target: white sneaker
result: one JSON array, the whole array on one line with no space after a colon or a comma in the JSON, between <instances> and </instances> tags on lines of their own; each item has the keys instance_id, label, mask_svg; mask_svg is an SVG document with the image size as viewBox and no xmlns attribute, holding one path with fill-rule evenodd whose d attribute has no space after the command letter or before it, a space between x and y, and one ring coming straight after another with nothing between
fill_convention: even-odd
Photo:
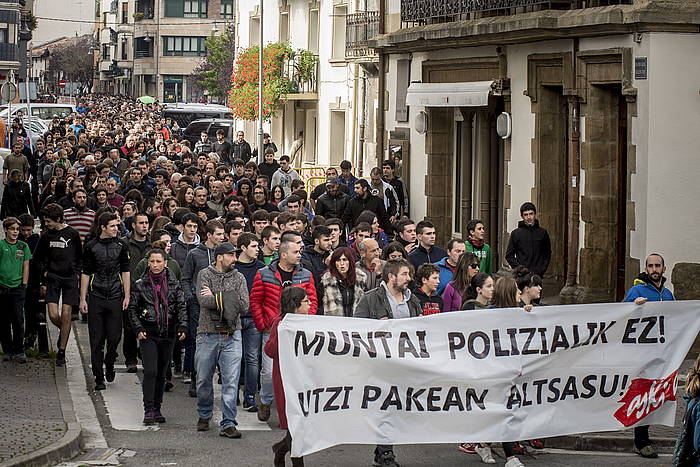
<instances>
[{"instance_id":1,"label":"white sneaker","mask_svg":"<svg viewBox=\"0 0 700 467\"><path fill-rule=\"evenodd\" d=\"M486 446L476 445L476 453L480 456L483 463L488 464L495 464L496 462L494 458L490 447Z\"/></svg>"},{"instance_id":2,"label":"white sneaker","mask_svg":"<svg viewBox=\"0 0 700 467\"><path fill-rule=\"evenodd\" d=\"M524 467L524 465L517 457L513 457L505 463L505 467Z\"/></svg>"}]
</instances>

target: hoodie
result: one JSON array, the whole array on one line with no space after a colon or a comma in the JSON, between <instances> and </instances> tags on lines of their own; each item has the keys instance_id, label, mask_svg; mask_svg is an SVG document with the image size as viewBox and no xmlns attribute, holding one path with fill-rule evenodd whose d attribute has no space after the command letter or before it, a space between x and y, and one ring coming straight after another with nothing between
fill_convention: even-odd
<instances>
[{"instance_id":1,"label":"hoodie","mask_svg":"<svg viewBox=\"0 0 700 467\"><path fill-rule=\"evenodd\" d=\"M664 286L666 278L662 276L660 288L657 288L649 277L646 272L642 272L634 281L634 285L627 293L624 299L624 302L634 302L635 299L639 297L643 297L650 301L672 301L676 299L673 294L669 289Z\"/></svg>"},{"instance_id":2,"label":"hoodie","mask_svg":"<svg viewBox=\"0 0 700 467\"><path fill-rule=\"evenodd\" d=\"M183 290L186 301L192 300L196 298L196 293L197 275L201 271L214 263L215 259L214 252L214 248L208 248L205 243L200 243L187 254L183 269L182 278Z\"/></svg>"},{"instance_id":3,"label":"hoodie","mask_svg":"<svg viewBox=\"0 0 700 467\"><path fill-rule=\"evenodd\" d=\"M196 295L200 305L200 311L197 334L214 333L221 331L241 330L240 315L249 309L249 296L245 279L242 274L233 268L226 272L221 272L211 265L201 270L197 279ZM202 295L201 290L205 286L211 290L212 295Z\"/></svg>"},{"instance_id":4,"label":"hoodie","mask_svg":"<svg viewBox=\"0 0 700 467\"><path fill-rule=\"evenodd\" d=\"M438 295L432 295L428 296L420 287L414 290L414 296L419 300L421 308L421 314L425 316L433 314L441 313L443 310L443 302L442 298Z\"/></svg>"},{"instance_id":5,"label":"hoodie","mask_svg":"<svg viewBox=\"0 0 700 467\"><path fill-rule=\"evenodd\" d=\"M183 269L188 252L193 249L200 244L200 238L198 234L195 234L194 240L191 244L186 242L182 233L181 232L176 241L172 243L170 256L177 261L178 265Z\"/></svg>"}]
</instances>

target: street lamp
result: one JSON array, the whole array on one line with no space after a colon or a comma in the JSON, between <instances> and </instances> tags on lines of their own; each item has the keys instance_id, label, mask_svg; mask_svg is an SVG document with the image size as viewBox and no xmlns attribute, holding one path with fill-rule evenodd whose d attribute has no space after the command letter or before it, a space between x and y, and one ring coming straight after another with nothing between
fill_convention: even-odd
<instances>
[{"instance_id":1,"label":"street lamp","mask_svg":"<svg viewBox=\"0 0 700 467\"><path fill-rule=\"evenodd\" d=\"M259 23L260 27L259 61L259 87L258 91L259 117L258 140L258 164L264 161L263 146L263 70L263 59L264 55L263 50L264 45L263 38L263 30L264 26L263 9L264 0L260 0L260 19Z\"/></svg>"}]
</instances>

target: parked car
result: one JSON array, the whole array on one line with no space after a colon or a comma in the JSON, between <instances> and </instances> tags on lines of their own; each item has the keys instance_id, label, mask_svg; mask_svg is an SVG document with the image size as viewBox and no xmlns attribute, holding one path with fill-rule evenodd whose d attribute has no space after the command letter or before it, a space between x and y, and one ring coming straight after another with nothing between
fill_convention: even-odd
<instances>
[{"instance_id":1,"label":"parked car","mask_svg":"<svg viewBox=\"0 0 700 467\"><path fill-rule=\"evenodd\" d=\"M183 132L183 137L189 141L193 147L200 138L201 131L206 131L210 142L216 142L216 130L223 129L226 133L226 137L231 143L234 139L233 136L235 133L235 121L232 119L207 118L193 121L187 126Z\"/></svg>"},{"instance_id":2,"label":"parked car","mask_svg":"<svg viewBox=\"0 0 700 467\"><path fill-rule=\"evenodd\" d=\"M63 118L75 112L75 106L70 104L36 103L30 103L30 107L32 116L44 120L48 124L54 116L58 116L59 118ZM24 118L27 113L27 108L26 104L13 104L11 108L12 114L10 120L20 115ZM0 111L0 117L7 121L10 108L8 107Z\"/></svg>"},{"instance_id":3,"label":"parked car","mask_svg":"<svg viewBox=\"0 0 700 467\"><path fill-rule=\"evenodd\" d=\"M171 118L178 123L181 128L186 128L192 121L200 119L210 119L214 118L221 119L233 119L232 110L228 107L216 104L199 104L179 103L177 104L166 104L164 108L161 112L161 116Z\"/></svg>"}]
</instances>

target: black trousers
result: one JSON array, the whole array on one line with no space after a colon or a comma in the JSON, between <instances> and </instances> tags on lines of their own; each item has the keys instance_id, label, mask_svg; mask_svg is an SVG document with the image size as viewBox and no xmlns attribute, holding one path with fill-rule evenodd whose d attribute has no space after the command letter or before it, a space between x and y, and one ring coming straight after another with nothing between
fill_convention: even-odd
<instances>
[{"instance_id":1,"label":"black trousers","mask_svg":"<svg viewBox=\"0 0 700 467\"><path fill-rule=\"evenodd\" d=\"M113 368L117 355L118 344L121 338L122 324L122 298L118 298L106 300L90 295L88 299L88 325L91 354L92 373L97 381L104 381L103 365ZM106 354L105 351L105 341L106 343Z\"/></svg>"},{"instance_id":2,"label":"black trousers","mask_svg":"<svg viewBox=\"0 0 700 467\"><path fill-rule=\"evenodd\" d=\"M141 357L143 368L143 379L142 383L144 410L151 410L155 409L160 410L163 398L166 371L171 361L173 347L175 338L171 336L163 337L147 333L147 338L140 341Z\"/></svg>"},{"instance_id":3,"label":"black trousers","mask_svg":"<svg viewBox=\"0 0 700 467\"><path fill-rule=\"evenodd\" d=\"M641 449L647 446L652 444L649 435L649 426L648 425L644 426L634 427L634 441L636 449Z\"/></svg>"},{"instance_id":4,"label":"black trousers","mask_svg":"<svg viewBox=\"0 0 700 467\"><path fill-rule=\"evenodd\" d=\"M24 353L24 317L25 287L20 287L4 289L0 295L0 344L5 354L11 355L15 355Z\"/></svg>"},{"instance_id":5,"label":"black trousers","mask_svg":"<svg viewBox=\"0 0 700 467\"><path fill-rule=\"evenodd\" d=\"M129 319L127 310L123 310L122 314L123 326L123 344L122 348L125 359L125 364L128 365L132 364L136 365L138 361L138 349L139 349L136 336L134 332Z\"/></svg>"}]
</instances>

